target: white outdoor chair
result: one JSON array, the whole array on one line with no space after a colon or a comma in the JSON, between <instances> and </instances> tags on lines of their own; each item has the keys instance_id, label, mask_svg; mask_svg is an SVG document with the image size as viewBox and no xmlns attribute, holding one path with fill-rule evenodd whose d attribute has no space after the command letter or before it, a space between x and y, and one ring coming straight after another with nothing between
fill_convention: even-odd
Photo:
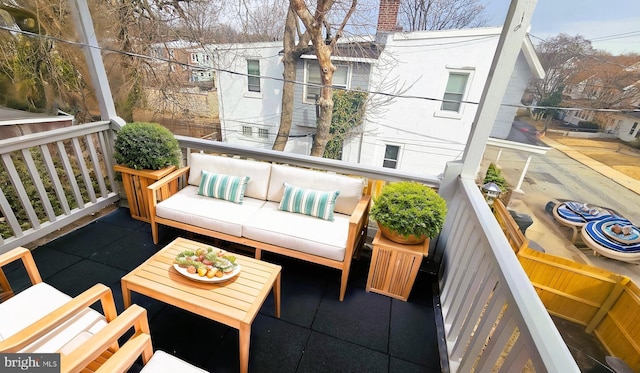
<instances>
[{"instance_id":1,"label":"white outdoor chair","mask_svg":"<svg viewBox=\"0 0 640 373\"><path fill-rule=\"evenodd\" d=\"M0 255L0 308L0 352L11 353L53 353L58 352L67 353L76 348L117 316L114 299L111 290L103 284L96 285L74 298L43 282L30 251L20 247ZM8 264L21 260L32 283L27 289L15 294L2 268ZM99 301L104 314L88 307Z\"/></svg>"},{"instance_id":2,"label":"white outdoor chair","mask_svg":"<svg viewBox=\"0 0 640 373\"><path fill-rule=\"evenodd\" d=\"M83 345L67 355L61 356L61 373L73 373L87 370L98 373L119 373L127 371L141 355L144 366L141 373L207 373L207 372L165 352L158 350L154 354L152 344L146 310L134 303L106 326L89 339ZM133 334L122 346L118 346L118 340L131 330L133 328Z\"/></svg>"}]
</instances>

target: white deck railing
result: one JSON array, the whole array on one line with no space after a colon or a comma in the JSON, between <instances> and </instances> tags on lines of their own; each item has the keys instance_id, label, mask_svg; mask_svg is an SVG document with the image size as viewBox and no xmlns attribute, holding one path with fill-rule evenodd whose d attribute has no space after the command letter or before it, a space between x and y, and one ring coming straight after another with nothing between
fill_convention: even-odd
<instances>
[{"instance_id":1,"label":"white deck railing","mask_svg":"<svg viewBox=\"0 0 640 373\"><path fill-rule=\"evenodd\" d=\"M447 238L444 248L440 286L440 300L449 360L450 372L520 372L524 371L547 372L579 372L577 365L521 266L502 231L474 182L470 180L459 179L454 198L448 202L449 212L442 236Z\"/></svg>"},{"instance_id":2,"label":"white deck railing","mask_svg":"<svg viewBox=\"0 0 640 373\"><path fill-rule=\"evenodd\" d=\"M448 201L449 215L438 246L444 248L442 274L440 283L442 315L450 370L454 372L489 371L499 365L498 371L521 371L527 366L538 372L579 372L577 366L516 258L493 215L473 181L458 179L455 183L455 194ZM0 238L0 254L14 247L26 244L118 200L117 188L114 180L112 150L113 131L107 121L77 126L0 141L0 153L7 176L0 188L0 209L13 236ZM438 179L404 173L394 170L349 164L337 161L268 150L241 147L213 141L176 136L185 151L205 151L313 168L389 181L412 179L438 188ZM9 192L17 195L24 212L10 204L6 196Z\"/></svg>"},{"instance_id":3,"label":"white deck railing","mask_svg":"<svg viewBox=\"0 0 640 373\"><path fill-rule=\"evenodd\" d=\"M117 201L119 197L115 186L112 162L112 133L109 122L96 122L22 136L0 141L1 172L0 189L0 209L3 219L0 223L4 232L0 239L0 253L32 242L104 207Z\"/></svg>"}]
</instances>

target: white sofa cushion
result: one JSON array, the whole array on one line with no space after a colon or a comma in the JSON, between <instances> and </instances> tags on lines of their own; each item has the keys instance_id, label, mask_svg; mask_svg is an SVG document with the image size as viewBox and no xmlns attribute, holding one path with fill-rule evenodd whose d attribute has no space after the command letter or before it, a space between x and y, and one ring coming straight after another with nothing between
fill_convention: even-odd
<instances>
[{"instance_id":1,"label":"white sofa cushion","mask_svg":"<svg viewBox=\"0 0 640 373\"><path fill-rule=\"evenodd\" d=\"M231 235L241 237L243 224L262 207L265 201L253 198L247 198L245 197L242 204L238 204L228 201L202 196L197 194L198 188L194 186L188 185L177 193L165 200L159 203L156 207L156 215L162 218L168 219L195 226Z\"/></svg>"},{"instance_id":2,"label":"white sofa cushion","mask_svg":"<svg viewBox=\"0 0 640 373\"><path fill-rule=\"evenodd\" d=\"M174 373L178 372L183 373L208 373L206 371L196 367L180 359L161 350L156 350L147 364L143 368L139 373Z\"/></svg>"},{"instance_id":3,"label":"white sofa cushion","mask_svg":"<svg viewBox=\"0 0 640 373\"><path fill-rule=\"evenodd\" d=\"M195 186L199 186L203 169L210 172L235 176L247 176L250 178L245 191L245 196L258 199L266 200L269 180L271 171L271 164L266 162L262 162L240 159L236 159L228 157L197 153L190 153L190 167L188 183Z\"/></svg>"},{"instance_id":4,"label":"white sofa cushion","mask_svg":"<svg viewBox=\"0 0 640 373\"><path fill-rule=\"evenodd\" d=\"M275 202L280 202L283 195L285 182L303 188L309 188L324 191L331 191L338 190L340 193L336 201L335 212L343 214L351 215L353 211L362 197L364 188L364 180L360 178L294 167L272 164L267 200Z\"/></svg>"},{"instance_id":5,"label":"white sofa cushion","mask_svg":"<svg viewBox=\"0 0 640 373\"><path fill-rule=\"evenodd\" d=\"M334 221L321 220L315 217L278 210L278 202L267 202L260 210L246 221L243 230L243 236L247 238L335 260L343 261L348 235L349 215L334 214Z\"/></svg>"},{"instance_id":6,"label":"white sofa cushion","mask_svg":"<svg viewBox=\"0 0 640 373\"><path fill-rule=\"evenodd\" d=\"M71 300L72 298L56 289L48 284L42 282L28 288L6 301L0 304L0 320L6 320L0 323L0 340L4 340L22 330ZM50 332L24 348L19 352L49 353L60 352L67 353L76 348L89 337L106 325L106 320L102 314L90 308L86 308Z\"/></svg>"}]
</instances>

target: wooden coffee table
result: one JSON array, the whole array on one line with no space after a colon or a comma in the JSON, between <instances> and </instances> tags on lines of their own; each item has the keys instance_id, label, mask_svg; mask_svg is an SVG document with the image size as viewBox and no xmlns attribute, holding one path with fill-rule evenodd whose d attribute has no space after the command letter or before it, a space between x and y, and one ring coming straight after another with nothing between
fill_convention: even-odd
<instances>
[{"instance_id":1,"label":"wooden coffee table","mask_svg":"<svg viewBox=\"0 0 640 373\"><path fill-rule=\"evenodd\" d=\"M208 245L181 238L177 238L131 272L123 277L121 281L125 309L131 304L131 291L136 292L208 318L239 330L240 371L244 373L248 371L251 324L272 288L274 293L276 317L280 318L280 276L281 266L268 263L244 256L233 254L242 268L238 275L223 283L208 283L190 279L177 272L173 266L174 257L182 251L208 247Z\"/></svg>"}]
</instances>

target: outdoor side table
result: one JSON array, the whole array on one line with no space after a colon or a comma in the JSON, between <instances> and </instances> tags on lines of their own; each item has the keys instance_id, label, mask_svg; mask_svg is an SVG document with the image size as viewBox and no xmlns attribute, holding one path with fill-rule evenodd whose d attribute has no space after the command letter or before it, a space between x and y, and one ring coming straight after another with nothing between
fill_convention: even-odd
<instances>
[{"instance_id":1,"label":"outdoor side table","mask_svg":"<svg viewBox=\"0 0 640 373\"><path fill-rule=\"evenodd\" d=\"M406 245L394 242L384 237L379 230L373 241L373 251L371 260L366 288L366 292L374 292L392 297L400 300L407 301L422 261L423 257L428 254L429 244L428 238L423 244L413 245Z\"/></svg>"}]
</instances>

